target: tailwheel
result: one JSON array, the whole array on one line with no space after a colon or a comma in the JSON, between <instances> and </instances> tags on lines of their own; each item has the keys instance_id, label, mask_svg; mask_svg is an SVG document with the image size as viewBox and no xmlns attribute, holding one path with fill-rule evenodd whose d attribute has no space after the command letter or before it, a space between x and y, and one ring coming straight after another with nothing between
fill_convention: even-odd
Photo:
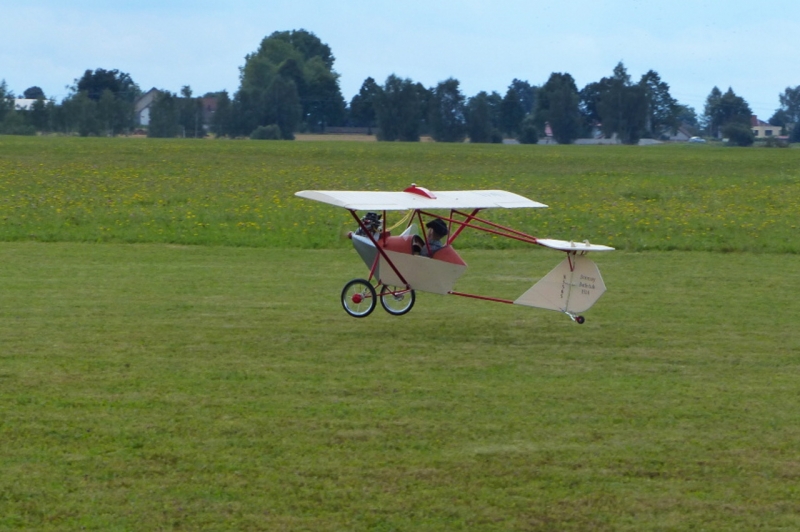
<instances>
[{"instance_id":1,"label":"tailwheel","mask_svg":"<svg viewBox=\"0 0 800 532\"><path fill-rule=\"evenodd\" d=\"M347 313L353 317L360 318L368 316L374 309L376 305L376 292L373 286L367 280L361 279L356 279L347 283L344 287L342 291L341 299L343 307Z\"/></svg>"},{"instance_id":2,"label":"tailwheel","mask_svg":"<svg viewBox=\"0 0 800 532\"><path fill-rule=\"evenodd\" d=\"M574 319L578 324L582 324L585 322L585 318L584 317L579 315L578 317L577 315Z\"/></svg>"},{"instance_id":3,"label":"tailwheel","mask_svg":"<svg viewBox=\"0 0 800 532\"><path fill-rule=\"evenodd\" d=\"M412 289L383 285L380 294L380 300L383 307L389 314L397 316L403 315L409 312L415 304L415 293Z\"/></svg>"}]
</instances>

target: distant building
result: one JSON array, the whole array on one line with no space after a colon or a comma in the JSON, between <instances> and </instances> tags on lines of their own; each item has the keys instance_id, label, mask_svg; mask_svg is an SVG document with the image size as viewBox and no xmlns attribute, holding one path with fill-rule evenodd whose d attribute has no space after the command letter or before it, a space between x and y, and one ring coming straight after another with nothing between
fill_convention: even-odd
<instances>
[{"instance_id":1,"label":"distant building","mask_svg":"<svg viewBox=\"0 0 800 532\"><path fill-rule=\"evenodd\" d=\"M216 112L218 104L218 97L201 97L203 118L203 122L206 130L212 122L213 117Z\"/></svg>"},{"instance_id":2,"label":"distant building","mask_svg":"<svg viewBox=\"0 0 800 532\"><path fill-rule=\"evenodd\" d=\"M16 110L27 111L31 110L33 105L37 100L35 99L29 99L24 98L20 99L14 99L14 107Z\"/></svg>"},{"instance_id":3,"label":"distant building","mask_svg":"<svg viewBox=\"0 0 800 532\"><path fill-rule=\"evenodd\" d=\"M781 126L773 126L758 119L756 115L751 115L751 128L754 135L757 139L773 137L777 137L781 135Z\"/></svg>"},{"instance_id":4,"label":"distant building","mask_svg":"<svg viewBox=\"0 0 800 532\"><path fill-rule=\"evenodd\" d=\"M138 125L145 126L149 125L150 115L150 111L155 99L160 93L160 91L152 87L151 89L134 102L134 107L135 123Z\"/></svg>"},{"instance_id":5,"label":"distant building","mask_svg":"<svg viewBox=\"0 0 800 532\"><path fill-rule=\"evenodd\" d=\"M668 140L673 141L688 141L693 135L692 131L685 125L680 125L674 133L670 130L666 131Z\"/></svg>"}]
</instances>

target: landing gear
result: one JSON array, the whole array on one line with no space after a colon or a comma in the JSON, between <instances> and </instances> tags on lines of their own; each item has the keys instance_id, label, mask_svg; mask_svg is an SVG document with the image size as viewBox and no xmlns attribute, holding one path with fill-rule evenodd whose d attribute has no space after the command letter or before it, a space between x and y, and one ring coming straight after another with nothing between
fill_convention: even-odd
<instances>
[{"instance_id":1,"label":"landing gear","mask_svg":"<svg viewBox=\"0 0 800 532\"><path fill-rule=\"evenodd\" d=\"M415 294L414 290L392 286L382 285L380 293L380 300L383 307L389 314L397 316L403 315L409 312L415 304Z\"/></svg>"},{"instance_id":2,"label":"landing gear","mask_svg":"<svg viewBox=\"0 0 800 532\"><path fill-rule=\"evenodd\" d=\"M347 283L342 291L341 299L343 307L347 313L353 317L360 318L368 316L375 308L377 301L376 292L373 286L367 280L361 279L356 279Z\"/></svg>"},{"instance_id":3,"label":"landing gear","mask_svg":"<svg viewBox=\"0 0 800 532\"><path fill-rule=\"evenodd\" d=\"M582 324L585 322L585 318L581 315L577 315L567 311L568 312L565 312L572 320L578 324Z\"/></svg>"}]
</instances>

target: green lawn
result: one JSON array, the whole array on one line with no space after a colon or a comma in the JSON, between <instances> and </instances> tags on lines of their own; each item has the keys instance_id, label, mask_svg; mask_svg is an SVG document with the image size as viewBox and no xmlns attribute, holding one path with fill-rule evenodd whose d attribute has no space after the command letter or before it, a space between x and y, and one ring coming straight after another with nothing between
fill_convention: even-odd
<instances>
[{"instance_id":1,"label":"green lawn","mask_svg":"<svg viewBox=\"0 0 800 532\"><path fill-rule=\"evenodd\" d=\"M413 182L433 190L500 188L513 191L549 205L551 209L492 212L492 218L538 236L601 243L632 251L659 250L747 251L800 253L797 214L800 209L800 149L732 148L711 145L615 146L522 146L414 143L200 141L195 140L38 138L0 136L0 241L56 241L190 244L261 247L346 248L349 244L341 237L354 223L345 211L294 197L302 189L402 190ZM484 248L509 246L509 242L466 234L459 246Z\"/></svg>"},{"instance_id":2,"label":"green lawn","mask_svg":"<svg viewBox=\"0 0 800 532\"><path fill-rule=\"evenodd\" d=\"M800 413L798 302L800 256L738 253L619 252L595 256L609 289L580 327L559 313L421 293L413 312L397 319L378 309L366 320L350 319L339 306L339 290L348 279L365 275L354 251L27 242L0 244L0 290L0 529L69 530L233 529L238 530L681 530L792 529L800 527L799 465ZM560 252L537 250L464 251L470 267L459 289L504 295L519 293L561 259Z\"/></svg>"},{"instance_id":3,"label":"green lawn","mask_svg":"<svg viewBox=\"0 0 800 532\"><path fill-rule=\"evenodd\" d=\"M800 528L800 332L800 244L797 215L800 204L800 149L736 149L717 146L498 146L380 143L219 141L0 137L0 530L431 530L792 530ZM338 298L345 281L368 274L344 235L354 224L345 211L293 197L301 189L401 190L413 182L434 190L502 188L551 205L551 209L489 212L488 217L539 236L611 244L620 251L593 255L609 288L580 326L557 312L419 293L414 311L398 319L378 309L364 320L349 318ZM465 235L457 244L470 268L455 289L506 298L517 297L563 258L558 251L525 248L485 236Z\"/></svg>"}]
</instances>

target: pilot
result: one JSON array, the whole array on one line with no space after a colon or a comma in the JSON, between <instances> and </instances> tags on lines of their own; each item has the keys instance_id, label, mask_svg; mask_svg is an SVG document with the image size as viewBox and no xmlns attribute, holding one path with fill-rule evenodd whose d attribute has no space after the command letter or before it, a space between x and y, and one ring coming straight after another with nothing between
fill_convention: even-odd
<instances>
[{"instance_id":1,"label":"pilot","mask_svg":"<svg viewBox=\"0 0 800 532\"><path fill-rule=\"evenodd\" d=\"M428 228L427 237L427 246L421 237L415 235L412 240L412 254L424 256L432 256L440 249L444 246L442 239L448 235L448 229L446 224L442 219L436 218L427 223L426 226Z\"/></svg>"}]
</instances>

